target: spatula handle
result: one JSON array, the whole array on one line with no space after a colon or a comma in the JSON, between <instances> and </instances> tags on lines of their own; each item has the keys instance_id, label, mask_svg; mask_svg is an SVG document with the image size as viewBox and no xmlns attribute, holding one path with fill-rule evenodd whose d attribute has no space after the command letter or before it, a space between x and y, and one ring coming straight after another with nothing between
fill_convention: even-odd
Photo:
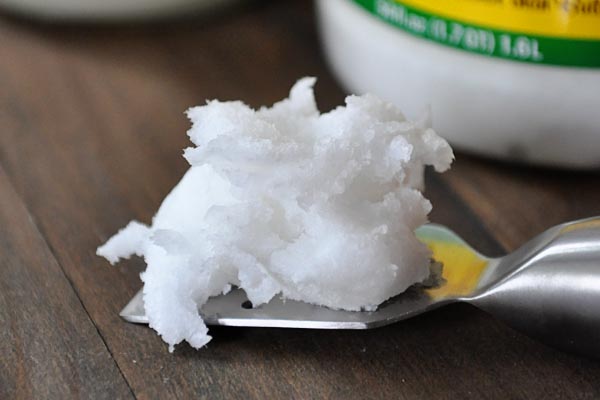
<instances>
[{"instance_id":1,"label":"spatula handle","mask_svg":"<svg viewBox=\"0 0 600 400\"><path fill-rule=\"evenodd\" d=\"M593 218L561 225L551 229L530 242L513 254L506 257L503 261L518 265L506 266L503 270L507 272L498 282L483 293L472 299L472 303L504 321L509 325L549 344L563 349L596 358L600 358L600 218Z\"/></svg>"}]
</instances>

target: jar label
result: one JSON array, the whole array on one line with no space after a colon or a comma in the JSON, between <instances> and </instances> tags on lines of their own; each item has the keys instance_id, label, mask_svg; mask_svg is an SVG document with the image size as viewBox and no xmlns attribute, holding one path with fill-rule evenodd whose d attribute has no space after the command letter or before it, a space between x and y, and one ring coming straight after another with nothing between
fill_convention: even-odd
<instances>
[{"instance_id":1,"label":"jar label","mask_svg":"<svg viewBox=\"0 0 600 400\"><path fill-rule=\"evenodd\" d=\"M600 67L600 0L395 0L352 0L356 3L386 22L411 34L449 46L474 53L518 61L542 64L583 67Z\"/></svg>"}]
</instances>

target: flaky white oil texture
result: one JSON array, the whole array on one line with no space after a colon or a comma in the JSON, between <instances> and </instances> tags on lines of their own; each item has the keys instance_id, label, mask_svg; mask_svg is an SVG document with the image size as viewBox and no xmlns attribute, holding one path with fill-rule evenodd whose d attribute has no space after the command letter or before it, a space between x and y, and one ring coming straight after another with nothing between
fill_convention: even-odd
<instances>
[{"instance_id":1,"label":"flaky white oil texture","mask_svg":"<svg viewBox=\"0 0 600 400\"><path fill-rule=\"evenodd\" d=\"M142 274L145 307L150 324L162 337L172 352L175 345L185 340L196 349L204 346L211 338L198 310L210 297L229 291L232 285L242 287L255 307L277 296L347 310L373 310L381 303L427 277L430 253L412 232L426 221L432 204L421 194L424 166L431 165L440 172L448 168L453 158L452 149L428 125L428 118L415 122L407 121L398 108L371 95L346 97L345 105L323 114L317 110L313 92L314 78L303 78L294 85L288 98L269 107L254 110L241 102L209 101L206 105L192 108L186 112L193 124L188 134L195 147L186 148L184 155L190 164L190 169L163 202L150 226L133 220L96 251L112 263L135 254L144 257L148 269Z\"/></svg>"}]
</instances>

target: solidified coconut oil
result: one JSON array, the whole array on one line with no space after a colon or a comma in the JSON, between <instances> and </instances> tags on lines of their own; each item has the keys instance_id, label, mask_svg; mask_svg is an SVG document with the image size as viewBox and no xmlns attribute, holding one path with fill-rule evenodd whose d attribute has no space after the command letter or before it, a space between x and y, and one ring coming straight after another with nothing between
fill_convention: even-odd
<instances>
[{"instance_id":1,"label":"solidified coconut oil","mask_svg":"<svg viewBox=\"0 0 600 400\"><path fill-rule=\"evenodd\" d=\"M471 152L537 164L577 168L600 167L600 1L587 0L402 0L317 0L322 39L330 64L343 85L351 92L372 92L396 103L412 118L429 105L433 110L433 126L457 147Z\"/></svg>"}]
</instances>

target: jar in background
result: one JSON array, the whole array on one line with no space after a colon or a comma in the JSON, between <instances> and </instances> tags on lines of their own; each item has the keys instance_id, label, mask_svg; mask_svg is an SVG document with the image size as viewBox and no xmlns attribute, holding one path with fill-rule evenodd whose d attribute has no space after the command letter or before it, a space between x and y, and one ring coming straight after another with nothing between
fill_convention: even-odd
<instances>
[{"instance_id":1,"label":"jar in background","mask_svg":"<svg viewBox=\"0 0 600 400\"><path fill-rule=\"evenodd\" d=\"M434 128L458 148L494 157L545 165L579 168L600 167L600 1L594 0L390 0L317 0L321 36L330 65L348 91L356 93L372 92L398 104L411 119L431 104Z\"/></svg>"}]
</instances>

